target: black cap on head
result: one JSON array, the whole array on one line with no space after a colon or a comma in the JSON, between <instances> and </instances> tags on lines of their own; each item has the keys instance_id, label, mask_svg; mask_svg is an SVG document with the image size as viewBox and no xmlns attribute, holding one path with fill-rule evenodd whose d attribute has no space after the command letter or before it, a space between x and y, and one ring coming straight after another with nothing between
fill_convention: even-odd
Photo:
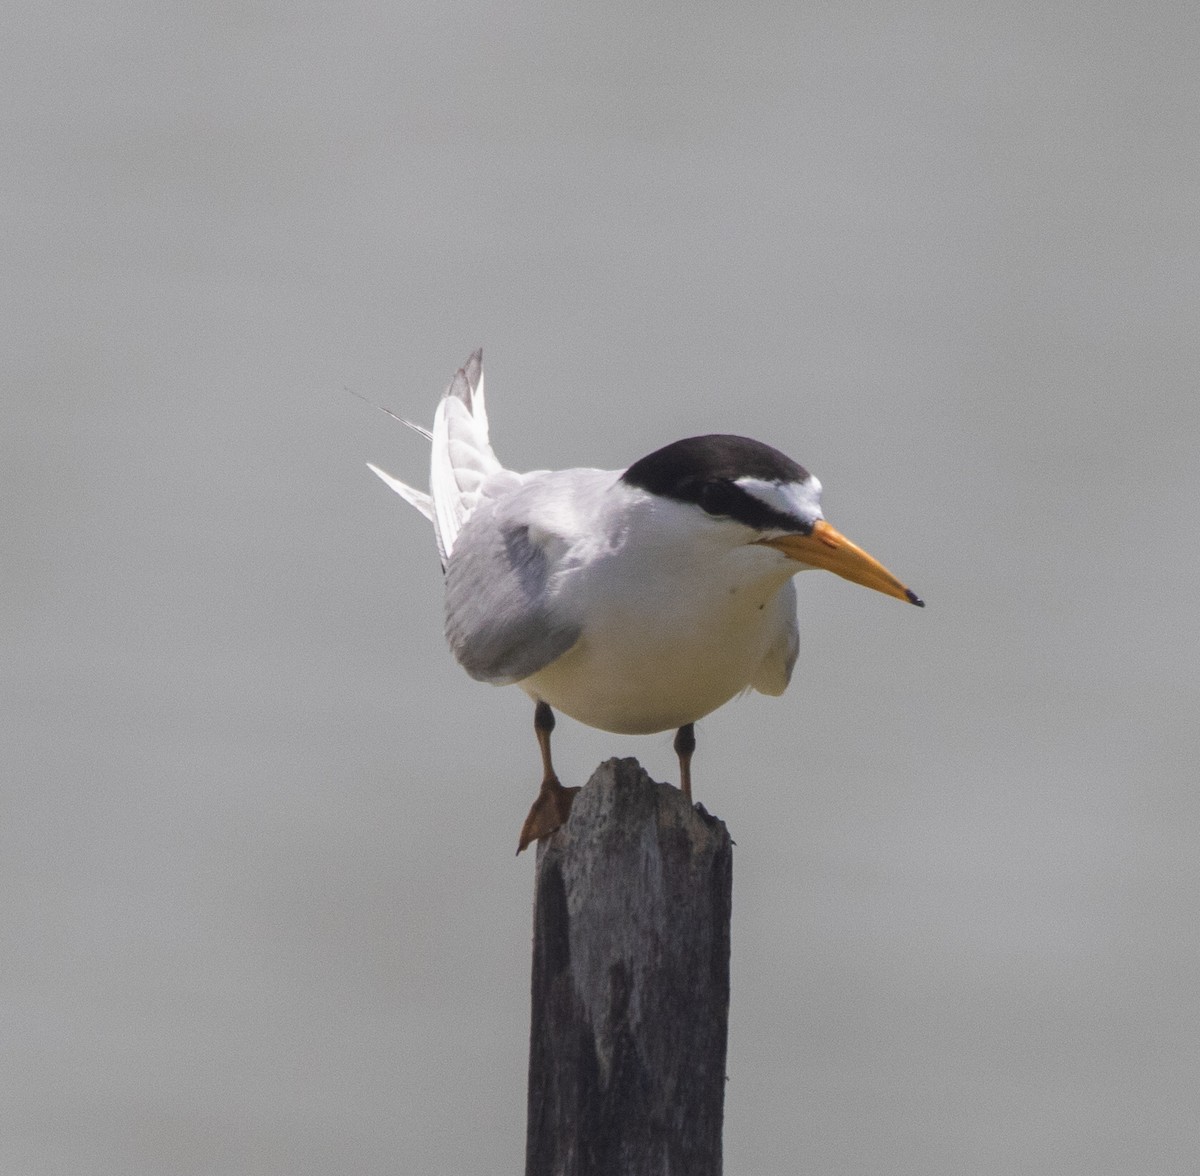
<instances>
[{"instance_id":1,"label":"black cap on head","mask_svg":"<svg viewBox=\"0 0 1200 1176\"><path fill-rule=\"evenodd\" d=\"M622 481L656 495L697 505L713 516L728 517L758 530L811 531L812 522L779 510L737 485L738 479L751 479L778 484L808 482L810 475L802 466L772 447L752 439L734 435L714 434L683 439L672 443L640 459L622 475Z\"/></svg>"}]
</instances>

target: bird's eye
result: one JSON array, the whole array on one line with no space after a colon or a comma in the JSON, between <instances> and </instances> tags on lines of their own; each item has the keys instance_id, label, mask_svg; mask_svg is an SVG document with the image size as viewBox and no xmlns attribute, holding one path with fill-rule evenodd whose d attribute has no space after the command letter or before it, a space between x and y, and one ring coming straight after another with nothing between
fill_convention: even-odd
<instances>
[{"instance_id":1,"label":"bird's eye","mask_svg":"<svg viewBox=\"0 0 1200 1176\"><path fill-rule=\"evenodd\" d=\"M730 514L734 491L728 482L715 480L706 482L700 487L699 504L706 513L717 516Z\"/></svg>"}]
</instances>

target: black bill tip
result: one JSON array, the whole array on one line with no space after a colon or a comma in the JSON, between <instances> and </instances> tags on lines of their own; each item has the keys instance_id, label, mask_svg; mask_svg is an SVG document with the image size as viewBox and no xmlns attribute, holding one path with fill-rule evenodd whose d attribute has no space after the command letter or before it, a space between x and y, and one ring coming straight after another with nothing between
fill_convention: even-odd
<instances>
[{"instance_id":1,"label":"black bill tip","mask_svg":"<svg viewBox=\"0 0 1200 1176\"><path fill-rule=\"evenodd\" d=\"M925 602L913 592L909 589L905 588L905 595L909 602L918 607L925 607Z\"/></svg>"}]
</instances>

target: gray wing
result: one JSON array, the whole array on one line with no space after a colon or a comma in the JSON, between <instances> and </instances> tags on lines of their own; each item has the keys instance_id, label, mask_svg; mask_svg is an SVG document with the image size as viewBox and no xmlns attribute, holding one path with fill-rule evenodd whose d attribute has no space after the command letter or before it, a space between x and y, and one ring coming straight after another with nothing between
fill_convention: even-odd
<instances>
[{"instance_id":1,"label":"gray wing","mask_svg":"<svg viewBox=\"0 0 1200 1176\"><path fill-rule=\"evenodd\" d=\"M473 678L496 684L512 684L532 675L569 650L579 638L582 626L556 610L548 592L549 562L546 551L532 538L528 526L497 511L496 501L484 498L474 510L458 535L446 569L445 632L454 656Z\"/></svg>"}]
</instances>

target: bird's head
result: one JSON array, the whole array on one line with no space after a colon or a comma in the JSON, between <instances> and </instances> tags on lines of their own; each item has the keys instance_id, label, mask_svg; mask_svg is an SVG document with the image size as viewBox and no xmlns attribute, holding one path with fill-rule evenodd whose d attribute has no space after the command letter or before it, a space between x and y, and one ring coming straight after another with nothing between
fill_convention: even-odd
<instances>
[{"instance_id":1,"label":"bird's head","mask_svg":"<svg viewBox=\"0 0 1200 1176\"><path fill-rule=\"evenodd\" d=\"M924 602L872 557L838 532L824 519L819 505L821 483L804 468L774 448L746 437L718 434L683 439L647 455L625 471L621 480L650 494L691 505L714 520L728 520L748 532L744 542L773 548L800 566L826 569L854 582L923 607Z\"/></svg>"}]
</instances>

